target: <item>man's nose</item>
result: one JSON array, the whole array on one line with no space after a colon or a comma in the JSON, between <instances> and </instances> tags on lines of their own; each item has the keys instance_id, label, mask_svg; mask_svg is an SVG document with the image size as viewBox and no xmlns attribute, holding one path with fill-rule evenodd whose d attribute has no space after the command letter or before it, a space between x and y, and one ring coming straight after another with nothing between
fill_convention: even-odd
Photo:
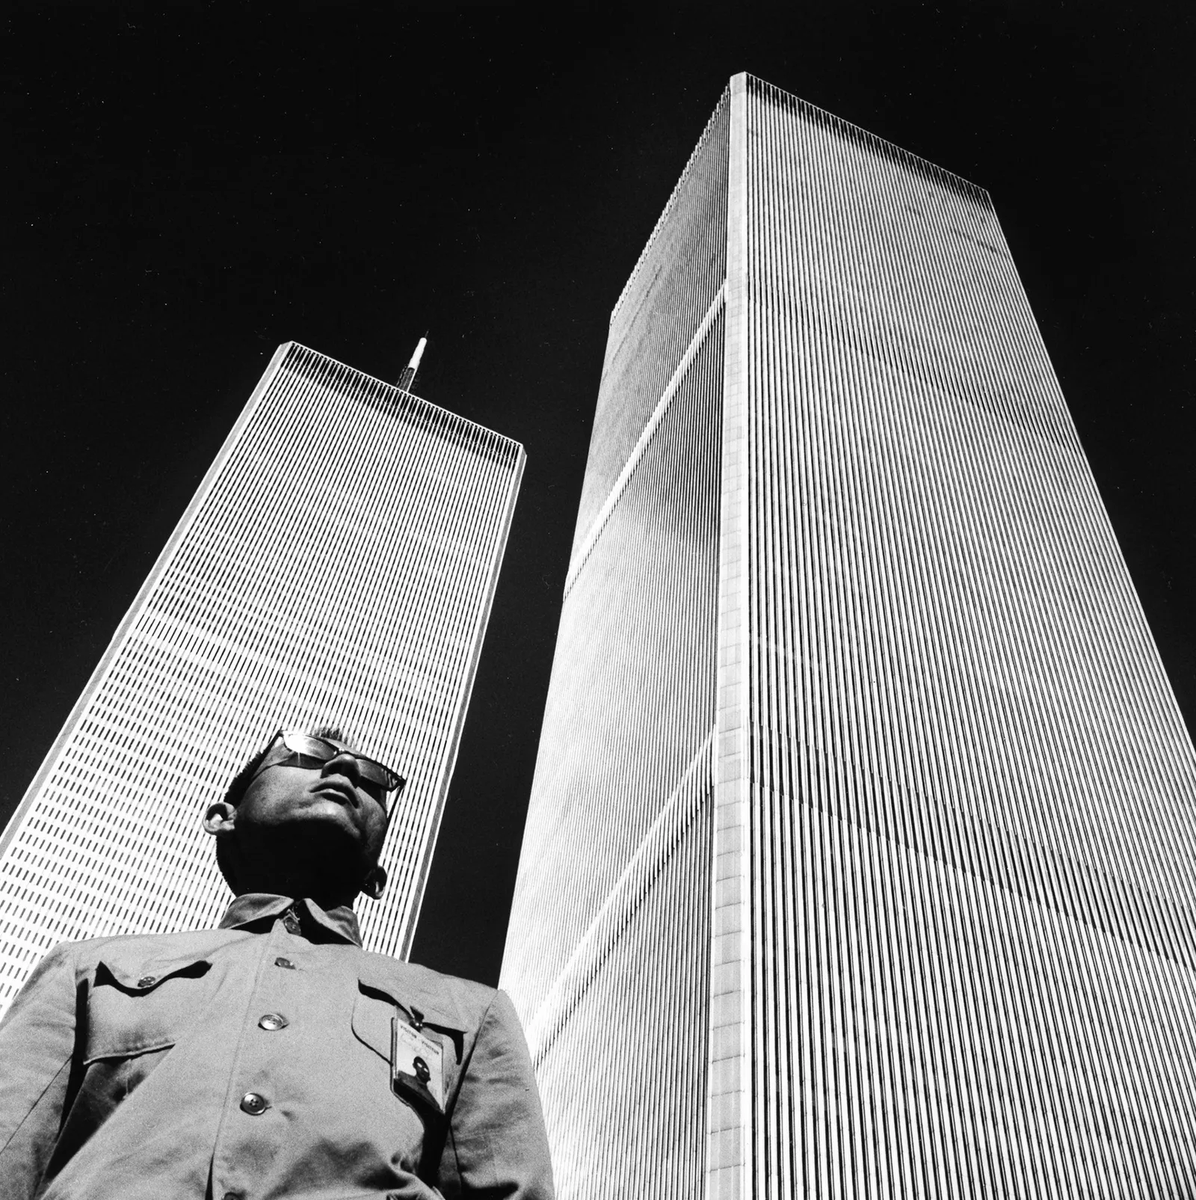
<instances>
[{"instance_id":1,"label":"man's nose","mask_svg":"<svg viewBox=\"0 0 1196 1200\"><path fill-rule=\"evenodd\" d=\"M343 751L324 763L321 772L322 777L334 774L344 776L356 787L360 782L360 766L356 756L347 751Z\"/></svg>"}]
</instances>

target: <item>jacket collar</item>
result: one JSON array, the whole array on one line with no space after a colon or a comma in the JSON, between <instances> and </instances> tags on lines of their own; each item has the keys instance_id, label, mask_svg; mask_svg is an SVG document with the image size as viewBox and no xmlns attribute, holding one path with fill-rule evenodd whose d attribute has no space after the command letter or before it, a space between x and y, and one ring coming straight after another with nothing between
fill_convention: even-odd
<instances>
[{"instance_id":1,"label":"jacket collar","mask_svg":"<svg viewBox=\"0 0 1196 1200\"><path fill-rule=\"evenodd\" d=\"M256 924L263 928L269 928L273 919L280 916L294 905L306 935L313 941L340 941L361 946L362 942L358 921L351 907L339 906L327 911L306 897L295 901L285 896L262 893L245 893L235 898L218 925L220 929L249 928Z\"/></svg>"}]
</instances>

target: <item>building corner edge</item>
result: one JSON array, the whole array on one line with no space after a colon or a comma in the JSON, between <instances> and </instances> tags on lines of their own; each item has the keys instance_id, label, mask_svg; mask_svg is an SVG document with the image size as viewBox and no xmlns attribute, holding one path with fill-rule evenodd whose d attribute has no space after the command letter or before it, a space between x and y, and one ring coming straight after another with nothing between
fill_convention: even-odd
<instances>
[{"instance_id":1,"label":"building corner edge","mask_svg":"<svg viewBox=\"0 0 1196 1200\"><path fill-rule=\"evenodd\" d=\"M711 897L711 924L705 1127L705 1200L748 1200L750 1189L750 881L748 677L748 449L747 132L748 76L742 72L730 79L730 125L728 177L726 306L719 523L719 559Z\"/></svg>"}]
</instances>

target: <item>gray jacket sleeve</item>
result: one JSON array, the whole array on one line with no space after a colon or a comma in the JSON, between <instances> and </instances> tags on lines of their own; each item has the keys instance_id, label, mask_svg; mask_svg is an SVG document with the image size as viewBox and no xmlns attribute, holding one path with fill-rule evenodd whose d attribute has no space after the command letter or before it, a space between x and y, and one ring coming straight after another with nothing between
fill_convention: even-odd
<instances>
[{"instance_id":1,"label":"gray jacket sleeve","mask_svg":"<svg viewBox=\"0 0 1196 1200\"><path fill-rule=\"evenodd\" d=\"M68 1088L76 1031L76 996L74 967L69 945L62 945L50 952L34 971L0 1023L0 1185L5 1200L26 1200L36 1194L59 1133Z\"/></svg>"},{"instance_id":2,"label":"gray jacket sleeve","mask_svg":"<svg viewBox=\"0 0 1196 1200\"><path fill-rule=\"evenodd\" d=\"M464 1197L470 1200L552 1200L554 1194L548 1145L540 1103L526 1042L511 1000L499 990L487 1010L465 1069L450 1121L441 1167L439 1185L446 1197Z\"/></svg>"}]
</instances>

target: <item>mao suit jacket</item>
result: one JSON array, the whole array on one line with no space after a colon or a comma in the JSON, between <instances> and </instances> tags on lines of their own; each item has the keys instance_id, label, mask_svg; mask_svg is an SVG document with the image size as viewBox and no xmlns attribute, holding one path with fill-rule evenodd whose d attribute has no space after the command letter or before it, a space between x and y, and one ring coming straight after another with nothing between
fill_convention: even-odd
<instances>
[{"instance_id":1,"label":"mao suit jacket","mask_svg":"<svg viewBox=\"0 0 1196 1200\"><path fill-rule=\"evenodd\" d=\"M42 961L0 1024L0 1194L8 1200L374 1200L427 1200L435 1196L552 1200L551 1170L541 1111L522 1030L505 993L364 950L351 909L322 910L311 901L261 894L238 897L217 930L95 939L58 946Z\"/></svg>"}]
</instances>

